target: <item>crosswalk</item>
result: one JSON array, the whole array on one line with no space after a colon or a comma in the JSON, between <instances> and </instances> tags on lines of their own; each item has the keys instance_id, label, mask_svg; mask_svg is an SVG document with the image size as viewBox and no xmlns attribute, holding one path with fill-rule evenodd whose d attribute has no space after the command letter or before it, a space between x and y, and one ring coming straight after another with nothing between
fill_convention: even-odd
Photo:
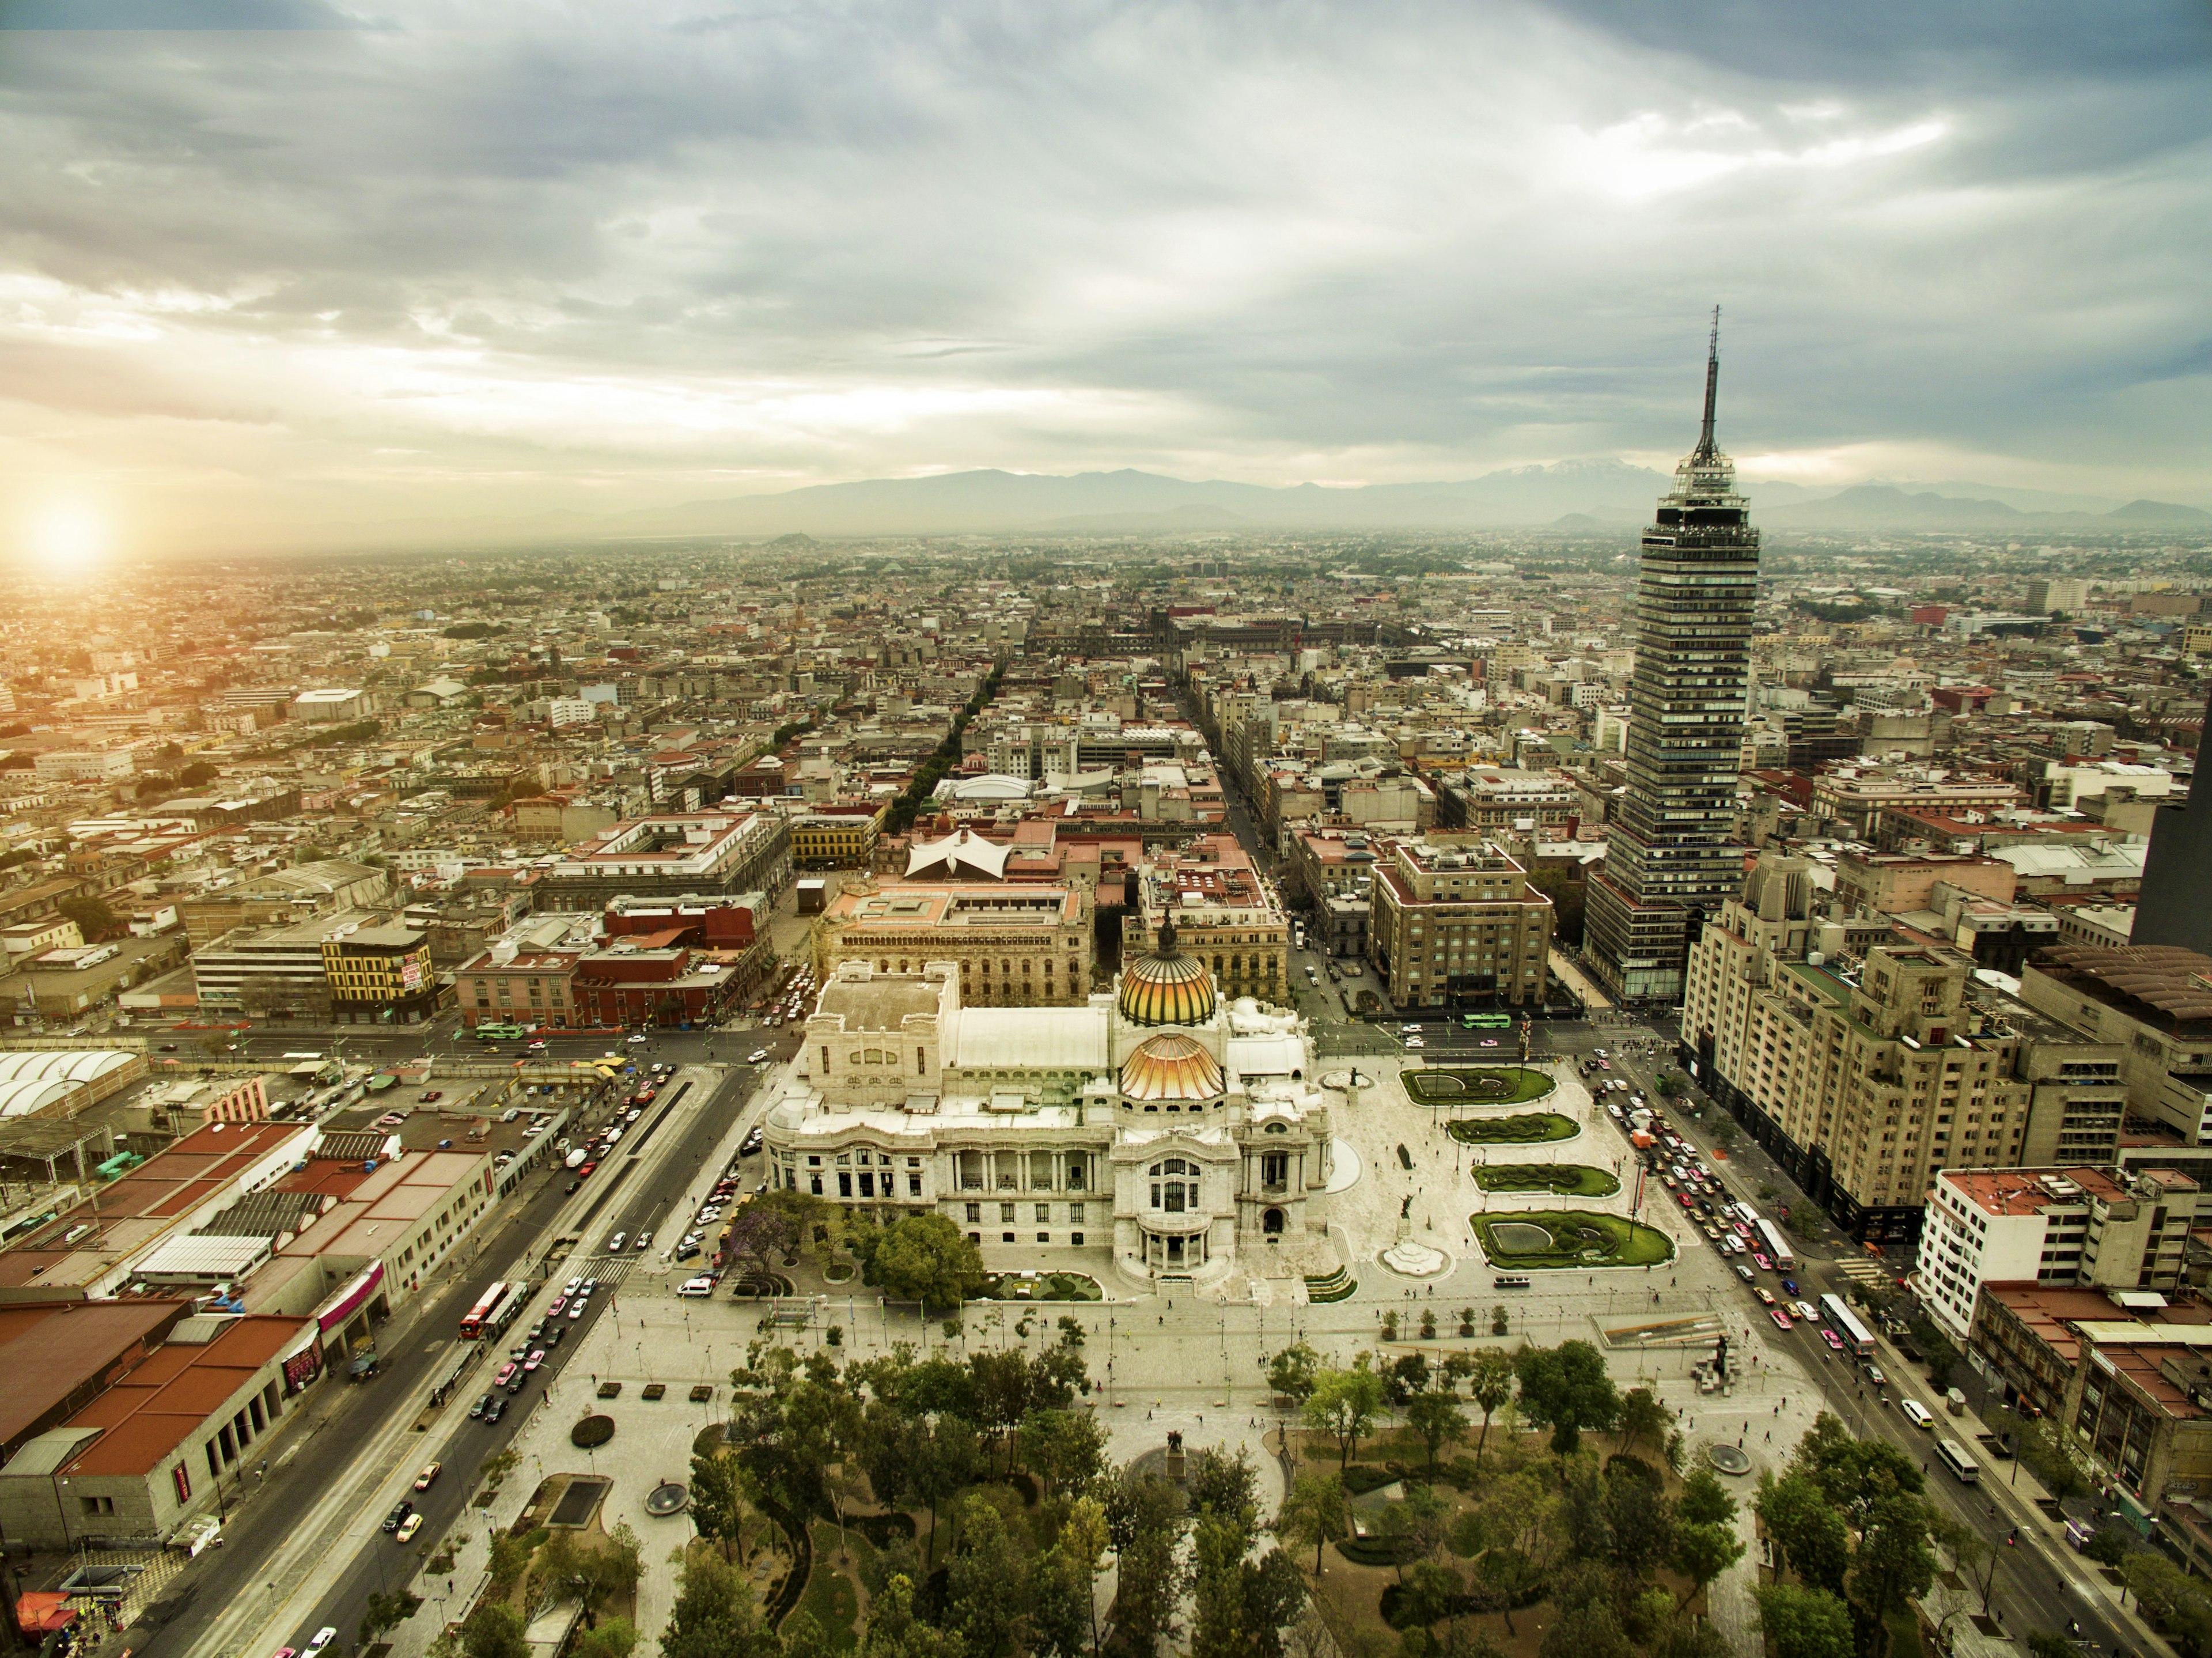
<instances>
[{"instance_id":1,"label":"crosswalk","mask_svg":"<svg viewBox=\"0 0 2212 1658\"><path fill-rule=\"evenodd\" d=\"M638 1256L632 1251L615 1254L600 1254L586 1258L574 1266L574 1275L591 1278L600 1286L620 1285L638 1264Z\"/></svg>"},{"instance_id":2,"label":"crosswalk","mask_svg":"<svg viewBox=\"0 0 2212 1658\"><path fill-rule=\"evenodd\" d=\"M1836 1270L1865 1288L1887 1290L1894 1287L1894 1275L1882 1264L1865 1257L1848 1257L1835 1262Z\"/></svg>"}]
</instances>

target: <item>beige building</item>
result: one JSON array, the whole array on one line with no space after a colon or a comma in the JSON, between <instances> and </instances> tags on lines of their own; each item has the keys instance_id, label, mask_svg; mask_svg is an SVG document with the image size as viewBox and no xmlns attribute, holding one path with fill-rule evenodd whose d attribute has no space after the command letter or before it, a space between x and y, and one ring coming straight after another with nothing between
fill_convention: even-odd
<instances>
[{"instance_id":1,"label":"beige building","mask_svg":"<svg viewBox=\"0 0 2212 1658\"><path fill-rule=\"evenodd\" d=\"M2110 1044L2123 1054L2130 1113L2172 1133L2185 1146L2212 1145L2212 957L2172 946L2102 946L2084 944L2061 945L2039 953L2022 974L2021 996L2029 1005L2094 1041Z\"/></svg>"},{"instance_id":2,"label":"beige building","mask_svg":"<svg viewBox=\"0 0 2212 1658\"><path fill-rule=\"evenodd\" d=\"M1477 837L1464 841L1440 837L1395 843L1375 871L1368 950L1396 1006L1541 1006L1554 914L1551 899L1529 885L1523 867L1493 842Z\"/></svg>"},{"instance_id":3,"label":"beige building","mask_svg":"<svg viewBox=\"0 0 2212 1658\"><path fill-rule=\"evenodd\" d=\"M1231 834L1198 837L1179 852L1163 851L1133 879L1133 902L1124 925L1123 956L1126 961L1158 948L1163 924L1170 920L1183 951L1201 962L1216 978L1224 998L1251 996L1274 1004L1286 1003L1290 927L1276 895Z\"/></svg>"},{"instance_id":4,"label":"beige building","mask_svg":"<svg viewBox=\"0 0 2212 1658\"><path fill-rule=\"evenodd\" d=\"M816 982L826 984L843 961L865 961L884 975L916 974L925 961L949 961L958 968L963 1001L971 1006L1069 1005L1081 1003L1090 994L1094 950L1092 914L1087 888L1010 882L884 883L865 880L848 888L826 908L812 930Z\"/></svg>"},{"instance_id":5,"label":"beige building","mask_svg":"<svg viewBox=\"0 0 2212 1658\"><path fill-rule=\"evenodd\" d=\"M1681 1021L1687 1069L1847 1230L1862 1240L1915 1239L1936 1170L2113 1161L2124 1104L2120 1052L2110 1044L2091 1043L1975 976L1973 960L1951 947L1913 942L1908 933L1866 947L1863 958L1817 959L1810 866L1804 860L1767 854L1692 949Z\"/></svg>"}]
</instances>

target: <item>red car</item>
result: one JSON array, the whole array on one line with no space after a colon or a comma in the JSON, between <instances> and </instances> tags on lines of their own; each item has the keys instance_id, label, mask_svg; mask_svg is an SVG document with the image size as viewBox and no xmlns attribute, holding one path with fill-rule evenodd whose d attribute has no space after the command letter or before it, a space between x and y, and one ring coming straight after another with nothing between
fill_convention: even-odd
<instances>
[{"instance_id":1,"label":"red car","mask_svg":"<svg viewBox=\"0 0 2212 1658\"><path fill-rule=\"evenodd\" d=\"M580 1166L577 1171L578 1177L581 1178L591 1175L598 1166L597 1161L588 1161Z\"/></svg>"},{"instance_id":2,"label":"red car","mask_svg":"<svg viewBox=\"0 0 2212 1658\"><path fill-rule=\"evenodd\" d=\"M1790 1319L1786 1313L1778 1309L1770 1309L1770 1316L1779 1329L1786 1331L1792 1327Z\"/></svg>"},{"instance_id":3,"label":"red car","mask_svg":"<svg viewBox=\"0 0 2212 1658\"><path fill-rule=\"evenodd\" d=\"M1692 1210L1694 1206L1694 1200L1692 1195L1686 1192L1677 1193L1679 1202L1685 1210Z\"/></svg>"},{"instance_id":4,"label":"red car","mask_svg":"<svg viewBox=\"0 0 2212 1658\"><path fill-rule=\"evenodd\" d=\"M548 1307L546 1315L549 1318L559 1316L565 1310L568 1297L564 1295L555 1298Z\"/></svg>"},{"instance_id":5,"label":"red car","mask_svg":"<svg viewBox=\"0 0 2212 1658\"><path fill-rule=\"evenodd\" d=\"M1822 1339L1831 1349L1839 1351L1843 1351L1844 1344L1841 1339L1832 1330L1823 1328L1820 1333Z\"/></svg>"},{"instance_id":6,"label":"red car","mask_svg":"<svg viewBox=\"0 0 2212 1658\"><path fill-rule=\"evenodd\" d=\"M516 1362L510 1361L502 1365L493 1379L493 1387L503 1387L516 1376L520 1367Z\"/></svg>"}]
</instances>

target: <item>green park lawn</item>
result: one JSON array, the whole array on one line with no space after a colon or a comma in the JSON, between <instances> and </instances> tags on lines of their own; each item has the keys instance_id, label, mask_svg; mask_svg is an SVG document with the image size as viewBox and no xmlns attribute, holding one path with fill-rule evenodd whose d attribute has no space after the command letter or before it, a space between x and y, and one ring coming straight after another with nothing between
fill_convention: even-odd
<instances>
[{"instance_id":1,"label":"green park lawn","mask_svg":"<svg viewBox=\"0 0 2212 1658\"><path fill-rule=\"evenodd\" d=\"M1401 1080L1409 1098L1424 1106L1503 1106L1525 1103L1547 1096L1557 1087L1553 1078L1542 1072L1516 1066L1479 1066L1427 1068L1401 1072Z\"/></svg>"},{"instance_id":2,"label":"green park lawn","mask_svg":"<svg viewBox=\"0 0 2212 1658\"><path fill-rule=\"evenodd\" d=\"M1470 1224L1492 1266L1522 1270L1654 1266L1672 1260L1674 1248L1665 1234L1656 1229L1600 1210L1565 1210L1486 1213L1470 1216Z\"/></svg>"}]
</instances>

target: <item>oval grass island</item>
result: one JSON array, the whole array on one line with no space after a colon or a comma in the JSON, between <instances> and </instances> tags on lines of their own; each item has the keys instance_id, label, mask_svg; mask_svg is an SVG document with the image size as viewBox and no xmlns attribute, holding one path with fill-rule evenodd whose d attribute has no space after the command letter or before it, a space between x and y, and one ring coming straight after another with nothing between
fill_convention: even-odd
<instances>
[{"instance_id":1,"label":"oval grass island","mask_svg":"<svg viewBox=\"0 0 2212 1658\"><path fill-rule=\"evenodd\" d=\"M1611 1172L1590 1166L1569 1163L1544 1163L1537 1164L1480 1164L1471 1171L1477 1186L1488 1193L1542 1192L1565 1196L1599 1198L1613 1195L1620 1190L1620 1181Z\"/></svg>"},{"instance_id":2,"label":"oval grass island","mask_svg":"<svg viewBox=\"0 0 2212 1658\"><path fill-rule=\"evenodd\" d=\"M1582 1133L1578 1122L1558 1113L1539 1112L1498 1118L1460 1120L1449 1125L1451 1136L1462 1143L1471 1145L1505 1145L1540 1144L1571 1139Z\"/></svg>"},{"instance_id":3,"label":"oval grass island","mask_svg":"<svg viewBox=\"0 0 2212 1658\"><path fill-rule=\"evenodd\" d=\"M1570 1210L1471 1215L1469 1224L1491 1266L1521 1271L1650 1266L1672 1260L1674 1252L1671 1240L1658 1229L1601 1211Z\"/></svg>"},{"instance_id":4,"label":"oval grass island","mask_svg":"<svg viewBox=\"0 0 2212 1658\"><path fill-rule=\"evenodd\" d=\"M1556 1090L1555 1078L1544 1072L1516 1065L1425 1068L1401 1072L1401 1083L1413 1102L1423 1106L1510 1105L1526 1103L1546 1097Z\"/></svg>"}]
</instances>

